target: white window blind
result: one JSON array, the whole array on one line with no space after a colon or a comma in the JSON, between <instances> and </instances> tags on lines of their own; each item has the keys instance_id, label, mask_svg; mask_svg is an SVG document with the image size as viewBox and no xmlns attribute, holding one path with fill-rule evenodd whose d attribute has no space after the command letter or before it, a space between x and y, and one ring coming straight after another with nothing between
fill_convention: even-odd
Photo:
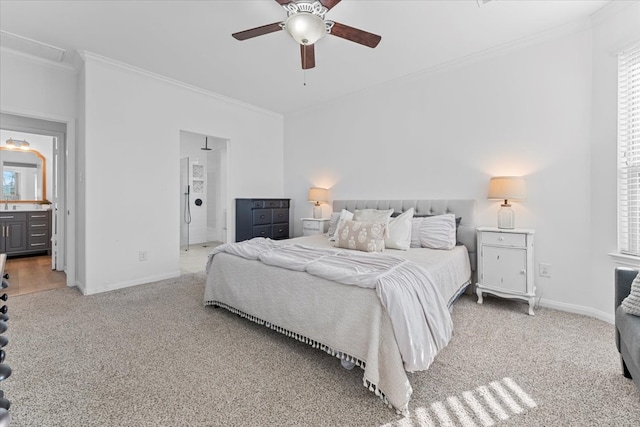
<instances>
[{"instance_id":1,"label":"white window blind","mask_svg":"<svg viewBox=\"0 0 640 427\"><path fill-rule=\"evenodd\" d=\"M618 209L619 251L624 254L640 256L640 42L634 46L618 54L618 197Z\"/></svg>"}]
</instances>

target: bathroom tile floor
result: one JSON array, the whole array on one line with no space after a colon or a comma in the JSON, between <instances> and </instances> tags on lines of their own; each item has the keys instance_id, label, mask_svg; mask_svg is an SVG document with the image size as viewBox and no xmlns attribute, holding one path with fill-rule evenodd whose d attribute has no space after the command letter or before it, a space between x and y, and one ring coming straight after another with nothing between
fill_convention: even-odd
<instances>
[{"instance_id":1,"label":"bathroom tile floor","mask_svg":"<svg viewBox=\"0 0 640 427\"><path fill-rule=\"evenodd\" d=\"M209 253L210 253L213 248L221 244L221 242L207 242L205 243L201 243L189 245L188 250L186 246L181 247L180 254L180 269L182 274L204 271Z\"/></svg>"}]
</instances>

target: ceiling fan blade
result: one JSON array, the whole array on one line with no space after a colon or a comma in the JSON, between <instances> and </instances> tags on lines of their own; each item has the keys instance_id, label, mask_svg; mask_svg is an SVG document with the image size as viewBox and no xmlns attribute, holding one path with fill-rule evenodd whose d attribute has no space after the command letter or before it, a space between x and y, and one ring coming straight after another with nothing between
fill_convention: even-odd
<instances>
[{"instance_id":1,"label":"ceiling fan blade","mask_svg":"<svg viewBox=\"0 0 640 427\"><path fill-rule=\"evenodd\" d=\"M319 0L320 3L329 10L331 9L338 4L341 0Z\"/></svg>"},{"instance_id":2,"label":"ceiling fan blade","mask_svg":"<svg viewBox=\"0 0 640 427\"><path fill-rule=\"evenodd\" d=\"M309 45L301 45L300 46L302 66L302 69L310 69L315 67L315 49L313 44Z\"/></svg>"},{"instance_id":3,"label":"ceiling fan blade","mask_svg":"<svg viewBox=\"0 0 640 427\"><path fill-rule=\"evenodd\" d=\"M232 34L233 37L238 40L244 40L255 37L263 35L277 31L282 30L281 23L277 22L243 31Z\"/></svg>"},{"instance_id":4,"label":"ceiling fan blade","mask_svg":"<svg viewBox=\"0 0 640 427\"><path fill-rule=\"evenodd\" d=\"M283 6L287 4L292 2L294 0L274 0L278 3Z\"/></svg>"},{"instance_id":5,"label":"ceiling fan blade","mask_svg":"<svg viewBox=\"0 0 640 427\"><path fill-rule=\"evenodd\" d=\"M381 36L371 33L336 22L334 22L329 34L339 37L373 48L375 48L381 40Z\"/></svg>"}]
</instances>

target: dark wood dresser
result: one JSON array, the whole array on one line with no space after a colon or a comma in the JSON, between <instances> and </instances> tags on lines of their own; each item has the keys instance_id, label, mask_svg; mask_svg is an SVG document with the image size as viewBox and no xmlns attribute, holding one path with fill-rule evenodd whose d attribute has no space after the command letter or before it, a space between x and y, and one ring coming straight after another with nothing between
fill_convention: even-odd
<instances>
[{"instance_id":1,"label":"dark wood dresser","mask_svg":"<svg viewBox=\"0 0 640 427\"><path fill-rule=\"evenodd\" d=\"M274 239L285 239L289 238L289 215L290 199L236 199L236 242L247 240L256 237L262 237Z\"/></svg>"}]
</instances>

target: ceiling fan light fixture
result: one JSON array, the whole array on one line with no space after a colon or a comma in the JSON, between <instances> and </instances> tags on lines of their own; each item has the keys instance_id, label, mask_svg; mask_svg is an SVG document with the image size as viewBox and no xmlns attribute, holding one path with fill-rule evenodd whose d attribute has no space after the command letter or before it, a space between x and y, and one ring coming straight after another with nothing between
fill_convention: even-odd
<instances>
[{"instance_id":1,"label":"ceiling fan light fixture","mask_svg":"<svg viewBox=\"0 0 640 427\"><path fill-rule=\"evenodd\" d=\"M327 34L327 27L323 19L316 15L306 12L298 12L298 13L290 15L285 22L285 29L299 44L306 45L312 45Z\"/></svg>"}]
</instances>

